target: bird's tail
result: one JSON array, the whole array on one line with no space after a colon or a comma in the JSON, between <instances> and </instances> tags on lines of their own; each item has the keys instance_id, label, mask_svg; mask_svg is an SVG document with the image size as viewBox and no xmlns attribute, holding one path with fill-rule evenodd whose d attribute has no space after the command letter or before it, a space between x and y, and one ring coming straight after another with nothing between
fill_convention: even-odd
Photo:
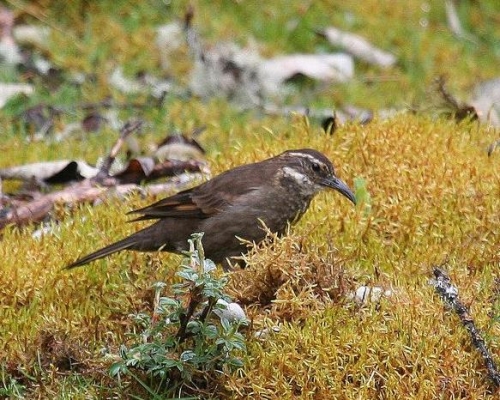
<instances>
[{"instance_id":1,"label":"bird's tail","mask_svg":"<svg viewBox=\"0 0 500 400\"><path fill-rule=\"evenodd\" d=\"M136 245L137 245L137 238L133 235L123 239L85 256L66 266L65 269L72 269L89 263L93 261L123 250L130 249Z\"/></svg>"}]
</instances>

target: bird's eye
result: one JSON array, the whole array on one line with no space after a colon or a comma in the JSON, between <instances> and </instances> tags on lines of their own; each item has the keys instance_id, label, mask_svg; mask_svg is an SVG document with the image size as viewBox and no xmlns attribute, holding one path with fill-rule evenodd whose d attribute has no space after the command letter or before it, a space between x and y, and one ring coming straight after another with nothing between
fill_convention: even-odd
<instances>
[{"instance_id":1,"label":"bird's eye","mask_svg":"<svg viewBox=\"0 0 500 400\"><path fill-rule=\"evenodd\" d=\"M319 172L321 170L321 166L317 163L313 163L312 166L312 170L315 172Z\"/></svg>"}]
</instances>

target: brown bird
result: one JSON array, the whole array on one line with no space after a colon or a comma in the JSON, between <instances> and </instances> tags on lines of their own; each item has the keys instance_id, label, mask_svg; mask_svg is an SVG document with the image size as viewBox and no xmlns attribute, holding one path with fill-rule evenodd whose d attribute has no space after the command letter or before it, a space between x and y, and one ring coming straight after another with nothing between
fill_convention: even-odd
<instances>
[{"instance_id":1,"label":"brown bird","mask_svg":"<svg viewBox=\"0 0 500 400\"><path fill-rule=\"evenodd\" d=\"M231 258L239 256L247 250L240 238L258 243L264 239L266 234L262 221L272 233L284 234L288 225L297 222L308 208L313 197L324 188L331 188L340 192L356 205L356 198L347 185L336 176L333 165L325 155L313 149L287 150L272 158L259 162L240 166L225 172L202 184L161 200L147 207L130 212L142 215L135 220L158 219L155 223L119 241L81 258L66 267L68 269L80 266L122 250L182 252L188 250L188 240L193 233L204 232L202 241L206 257L217 263L222 263L225 270L229 267Z\"/></svg>"}]
</instances>

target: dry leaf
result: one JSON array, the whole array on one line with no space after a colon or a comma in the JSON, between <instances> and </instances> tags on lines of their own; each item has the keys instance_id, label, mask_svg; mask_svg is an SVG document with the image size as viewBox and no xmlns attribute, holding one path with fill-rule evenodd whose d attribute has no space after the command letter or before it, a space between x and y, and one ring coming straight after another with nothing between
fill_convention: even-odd
<instances>
[{"instance_id":1,"label":"dry leaf","mask_svg":"<svg viewBox=\"0 0 500 400\"><path fill-rule=\"evenodd\" d=\"M154 158L146 157L137 158L131 159L125 169L119 173L112 176L115 178L122 184L133 183L139 183L147 178L151 173L155 166Z\"/></svg>"},{"instance_id":2,"label":"dry leaf","mask_svg":"<svg viewBox=\"0 0 500 400\"><path fill-rule=\"evenodd\" d=\"M0 177L5 179L29 181L35 179L36 181L54 184L59 183L65 183L71 181L77 181L94 176L99 170L82 161L66 160L58 160L56 161L42 162L0 169Z\"/></svg>"},{"instance_id":3,"label":"dry leaf","mask_svg":"<svg viewBox=\"0 0 500 400\"><path fill-rule=\"evenodd\" d=\"M279 86L294 76L300 74L316 80L325 81L345 82L353 78L354 74L354 64L351 56L345 54L339 53L337 54L296 54L281 56L271 59L262 61L259 66L259 77L265 86L272 91L276 91Z\"/></svg>"},{"instance_id":4,"label":"dry leaf","mask_svg":"<svg viewBox=\"0 0 500 400\"><path fill-rule=\"evenodd\" d=\"M201 127L196 129L192 132L190 137L180 134L168 135L165 139L161 141L154 153L154 157L160 161L167 160L180 160L184 161L191 160L202 160L206 151L203 148L193 137L198 135L204 131L206 127Z\"/></svg>"},{"instance_id":5,"label":"dry leaf","mask_svg":"<svg viewBox=\"0 0 500 400\"><path fill-rule=\"evenodd\" d=\"M342 31L333 27L327 27L322 33L330 43L336 46L339 46L347 52L355 57L367 62L384 68L393 66L397 61L396 57L392 54L379 49L360 36L348 32Z\"/></svg>"}]
</instances>

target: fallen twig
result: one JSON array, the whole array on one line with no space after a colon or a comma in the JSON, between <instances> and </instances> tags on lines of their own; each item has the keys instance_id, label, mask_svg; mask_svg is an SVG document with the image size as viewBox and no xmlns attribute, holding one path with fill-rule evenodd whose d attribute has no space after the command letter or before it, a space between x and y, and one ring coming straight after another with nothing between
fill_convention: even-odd
<instances>
[{"instance_id":1,"label":"fallen twig","mask_svg":"<svg viewBox=\"0 0 500 400\"><path fill-rule=\"evenodd\" d=\"M142 121L129 121L121 128L119 137L112 148L109 154L105 159L102 164L98 173L92 180L97 183L102 183L105 179L109 177L109 172L112 165L117 155L127 136L136 131L142 126Z\"/></svg>"},{"instance_id":2,"label":"fallen twig","mask_svg":"<svg viewBox=\"0 0 500 400\"><path fill-rule=\"evenodd\" d=\"M442 76L435 79L437 91L440 96L443 100L446 107L450 109L450 113L454 116L457 121L460 121L464 119L469 118L473 120L478 120L478 115L475 108L466 103L462 103L453 96L448 90L446 86L446 79Z\"/></svg>"},{"instance_id":3,"label":"fallen twig","mask_svg":"<svg viewBox=\"0 0 500 400\"><path fill-rule=\"evenodd\" d=\"M0 230L9 224L22 225L32 222L37 222L42 220L53 209L56 204L75 204L88 201L94 201L102 197L115 196L123 196L134 191L138 191L154 195L176 191L186 186L191 182L201 179L204 174L196 173L186 173L173 178L167 182L142 186L135 184L124 184L111 187L95 186L90 180L86 180L72 186L59 191L40 196L31 201L9 207L4 208L0 216Z\"/></svg>"},{"instance_id":4,"label":"fallen twig","mask_svg":"<svg viewBox=\"0 0 500 400\"><path fill-rule=\"evenodd\" d=\"M457 287L452 284L450 279L445 271L438 267L434 267L433 272L435 278L431 282L437 292L445 303L451 306L460 319L463 325L469 333L473 344L480 353L485 363L489 376L496 388L500 388L500 375L493 359L480 332L476 326L471 316L467 307L459 300Z\"/></svg>"},{"instance_id":5,"label":"fallen twig","mask_svg":"<svg viewBox=\"0 0 500 400\"><path fill-rule=\"evenodd\" d=\"M56 204L71 204L85 202L91 202L103 197L112 196L122 196L133 191L138 191L156 194L178 190L187 183L196 180L209 173L207 166L203 161L195 160L167 160L156 163L152 157L144 157L130 160L126 169L119 173L111 176L110 169L127 136L142 127L142 121L132 121L126 123L120 131L119 137L102 164L98 172L91 171L92 176L61 190L46 194L36 193L35 197L28 200L17 198L0 199L0 230L11 224L20 225L43 220L53 209ZM77 161L60 161L55 163L55 168L50 164L44 167L49 170L43 177L47 181L62 173L59 169L63 166L63 170L69 169L67 164L78 170ZM12 176L12 171L19 173L19 168L27 176L34 176L33 169L41 169L39 165L29 168L24 167L7 170ZM169 176L169 182L139 186L140 182L149 182ZM81 177L77 170L70 174L71 180L75 180L75 174Z\"/></svg>"}]
</instances>

